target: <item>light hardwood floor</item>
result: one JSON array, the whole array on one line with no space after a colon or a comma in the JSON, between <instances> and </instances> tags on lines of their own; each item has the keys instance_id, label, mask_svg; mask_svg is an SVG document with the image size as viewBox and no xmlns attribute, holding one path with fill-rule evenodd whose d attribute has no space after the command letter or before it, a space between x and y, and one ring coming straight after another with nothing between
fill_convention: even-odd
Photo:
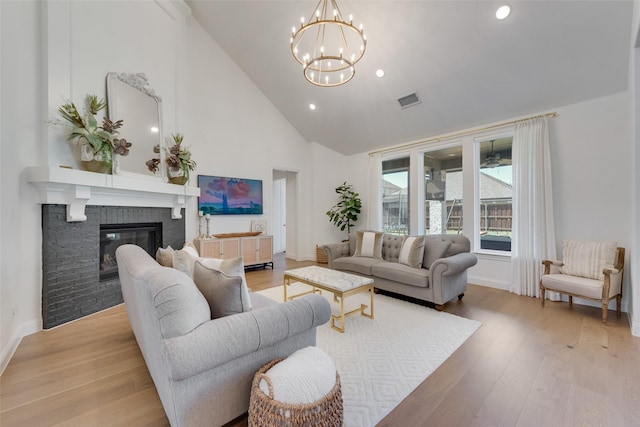
<instances>
[{"instance_id":1,"label":"light hardwood floor","mask_svg":"<svg viewBox=\"0 0 640 427\"><path fill-rule=\"evenodd\" d=\"M378 425L387 426L640 426L640 339L631 336L626 314L619 320L612 311L606 326L600 322L600 309L576 305L571 308L565 303L549 303L543 310L538 300L514 295L504 291L471 285L462 302L453 302L446 305L445 311L483 322L481 328ZM122 305L57 328L25 337L0 380L0 426L167 426L168 422L129 325L125 310ZM294 262L277 255L274 269L247 271L247 281L252 289L259 290L282 284L283 270L311 264ZM240 417L228 426L247 426L246 417Z\"/></svg>"}]
</instances>

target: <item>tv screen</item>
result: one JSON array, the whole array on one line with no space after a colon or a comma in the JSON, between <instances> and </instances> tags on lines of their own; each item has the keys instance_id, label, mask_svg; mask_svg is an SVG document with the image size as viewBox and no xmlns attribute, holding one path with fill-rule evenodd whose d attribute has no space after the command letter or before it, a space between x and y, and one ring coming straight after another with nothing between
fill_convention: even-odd
<instances>
[{"instance_id":1,"label":"tv screen","mask_svg":"<svg viewBox=\"0 0 640 427\"><path fill-rule=\"evenodd\" d=\"M203 214L218 215L251 214L263 214L262 181L260 180L216 176L198 175L198 186L200 189L200 196L198 200L198 208Z\"/></svg>"}]
</instances>

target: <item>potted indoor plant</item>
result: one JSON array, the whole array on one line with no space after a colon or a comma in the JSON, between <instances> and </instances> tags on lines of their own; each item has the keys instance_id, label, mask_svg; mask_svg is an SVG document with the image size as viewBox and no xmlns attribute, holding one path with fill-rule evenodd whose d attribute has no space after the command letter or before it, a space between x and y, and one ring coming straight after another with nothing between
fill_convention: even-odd
<instances>
[{"instance_id":1,"label":"potted indoor plant","mask_svg":"<svg viewBox=\"0 0 640 427\"><path fill-rule=\"evenodd\" d=\"M350 228L354 226L358 219L358 215L360 214L362 205L361 200L358 193L353 190L353 186L345 182L334 190L339 196L339 201L329 210L326 213L330 221L342 231L347 231L347 236L350 232Z\"/></svg>"},{"instance_id":2,"label":"potted indoor plant","mask_svg":"<svg viewBox=\"0 0 640 427\"><path fill-rule=\"evenodd\" d=\"M106 107L106 103L95 95L87 95L88 110L82 116L73 102L68 101L57 110L66 122L59 120L53 120L52 123L70 126L71 130L68 139L80 145L80 157L84 168L89 171L105 173L111 172L114 153L123 156L127 155L132 144L123 138L116 138L118 131L123 125L123 120L113 121L105 116L102 120L102 125L98 126L97 114Z\"/></svg>"},{"instance_id":3,"label":"potted indoor plant","mask_svg":"<svg viewBox=\"0 0 640 427\"><path fill-rule=\"evenodd\" d=\"M189 172L194 170L196 166L196 162L191 159L191 151L186 147L182 146L184 137L181 133L172 134L172 143L167 137L167 144L168 148L165 149L165 159L167 175L170 182L175 184L184 185L189 181ZM154 173L158 172L160 163L160 158L153 158L146 162L148 169ZM156 145L154 149L155 154L160 154L160 146Z\"/></svg>"}]
</instances>

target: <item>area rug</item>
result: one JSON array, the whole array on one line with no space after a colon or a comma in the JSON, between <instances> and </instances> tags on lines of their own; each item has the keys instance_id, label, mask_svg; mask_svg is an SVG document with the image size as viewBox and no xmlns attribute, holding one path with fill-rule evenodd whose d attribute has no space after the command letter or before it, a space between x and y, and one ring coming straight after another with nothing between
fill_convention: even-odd
<instances>
[{"instance_id":1,"label":"area rug","mask_svg":"<svg viewBox=\"0 0 640 427\"><path fill-rule=\"evenodd\" d=\"M329 322L317 328L317 345L333 358L341 378L344 407L344 426L349 427L373 427L394 408L420 384L480 327L481 323L377 293L374 302L374 320L357 314L347 318L345 334L330 328ZM346 312L370 301L367 294L358 294L345 299ZM283 302L283 287L279 286L259 292L278 301ZM308 286L295 282L289 295L309 290ZM322 292L331 304L334 314L339 313L339 305L334 302L330 293Z\"/></svg>"}]
</instances>

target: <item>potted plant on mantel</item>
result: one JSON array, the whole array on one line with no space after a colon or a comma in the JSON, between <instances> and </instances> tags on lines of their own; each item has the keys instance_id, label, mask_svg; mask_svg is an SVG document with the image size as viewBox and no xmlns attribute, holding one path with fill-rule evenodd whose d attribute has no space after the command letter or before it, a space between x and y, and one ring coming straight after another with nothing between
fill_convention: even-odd
<instances>
[{"instance_id":1,"label":"potted plant on mantel","mask_svg":"<svg viewBox=\"0 0 640 427\"><path fill-rule=\"evenodd\" d=\"M123 156L127 155L132 144L124 138L116 138L118 131L123 125L123 120L113 122L107 117L103 117L102 125L98 126L96 115L106 107L106 103L95 95L87 95L88 110L82 116L73 102L68 101L57 110L67 123L57 119L50 122L57 125L61 124L67 126L71 125L72 129L67 140L74 141L80 145L81 159L84 168L89 171L103 173L108 173L112 172L113 153Z\"/></svg>"},{"instance_id":2,"label":"potted plant on mantel","mask_svg":"<svg viewBox=\"0 0 640 427\"><path fill-rule=\"evenodd\" d=\"M339 201L329 210L326 213L330 221L342 231L347 231L347 238L351 228L353 227L357 221L362 208L361 200L358 193L353 190L353 186L345 182L334 190L339 196Z\"/></svg>"},{"instance_id":3,"label":"potted plant on mantel","mask_svg":"<svg viewBox=\"0 0 640 427\"><path fill-rule=\"evenodd\" d=\"M170 182L174 184L185 185L189 180L189 172L194 170L196 166L196 162L191 159L191 154L189 149L182 146L184 137L181 133L172 134L173 144L168 147L165 151L165 161L167 168L167 175ZM159 171L160 158L153 158L146 162L148 169L155 173ZM154 149L155 154L160 154L160 146L156 145ZM171 144L167 137L168 145Z\"/></svg>"}]
</instances>

